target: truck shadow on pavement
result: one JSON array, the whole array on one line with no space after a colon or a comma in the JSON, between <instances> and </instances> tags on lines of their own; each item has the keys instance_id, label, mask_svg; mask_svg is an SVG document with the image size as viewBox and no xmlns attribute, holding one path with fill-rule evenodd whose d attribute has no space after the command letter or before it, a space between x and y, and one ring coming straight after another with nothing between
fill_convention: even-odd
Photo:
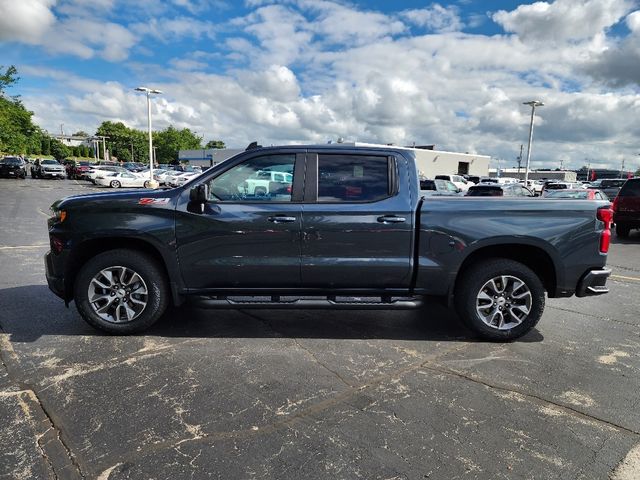
<instances>
[{"instance_id":1,"label":"truck shadow on pavement","mask_svg":"<svg viewBox=\"0 0 640 480\"><path fill-rule=\"evenodd\" d=\"M155 336L173 338L299 338L416 340L437 341L478 341L460 322L455 313L436 301L428 301L424 307L418 310L249 310L205 309L187 305L176 308L169 308L158 323L137 336ZM12 342L33 342L44 336L103 336L108 334L93 329L81 318L72 302L67 309L61 300L54 296L44 284L0 289L0 326ZM544 338L538 330L534 329L517 342L541 342Z\"/></svg>"}]
</instances>

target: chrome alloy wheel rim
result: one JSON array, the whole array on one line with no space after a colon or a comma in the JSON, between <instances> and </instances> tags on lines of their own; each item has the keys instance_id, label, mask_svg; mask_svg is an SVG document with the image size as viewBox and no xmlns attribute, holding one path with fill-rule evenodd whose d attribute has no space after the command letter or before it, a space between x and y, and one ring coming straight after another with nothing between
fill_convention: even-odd
<instances>
[{"instance_id":1,"label":"chrome alloy wheel rim","mask_svg":"<svg viewBox=\"0 0 640 480\"><path fill-rule=\"evenodd\" d=\"M140 275L131 269L123 266L112 266L102 270L93 277L89 284L88 291L89 302L94 312L105 321L112 323L125 323L136 319L146 308L148 301L148 290L146 284Z\"/></svg>"},{"instance_id":2,"label":"chrome alloy wheel rim","mask_svg":"<svg viewBox=\"0 0 640 480\"><path fill-rule=\"evenodd\" d=\"M488 326L500 330L509 330L521 324L531 312L532 300L531 292L526 283L516 277L508 275L501 275L493 278L486 282L480 290L476 299L476 310L481 320Z\"/></svg>"}]
</instances>

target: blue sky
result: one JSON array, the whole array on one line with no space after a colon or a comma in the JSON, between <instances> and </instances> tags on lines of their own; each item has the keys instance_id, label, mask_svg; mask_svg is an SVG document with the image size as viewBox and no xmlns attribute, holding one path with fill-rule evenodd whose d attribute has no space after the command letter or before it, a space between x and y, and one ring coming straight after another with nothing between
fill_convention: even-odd
<instances>
[{"instance_id":1,"label":"blue sky","mask_svg":"<svg viewBox=\"0 0 640 480\"><path fill-rule=\"evenodd\" d=\"M438 148L484 154L513 161L527 138L529 112L521 103L538 97L546 102L536 118L534 161L538 166L582 166L587 160L598 166L617 166L624 157L633 164L637 155L640 61L640 17L637 0L560 0L540 2L461 0L452 2L304 0L235 2L222 0L136 0L0 0L0 55L2 65L16 64L22 78L15 91L33 112L37 122L50 131L93 131L103 120L122 121L131 127L144 128L144 100L132 90L141 84L159 88L165 93L154 101L154 123L159 129L171 124L196 130L205 139L221 139L231 146L242 146L255 139L263 143L323 142L340 136L352 140L402 144L435 143Z\"/></svg>"}]
</instances>

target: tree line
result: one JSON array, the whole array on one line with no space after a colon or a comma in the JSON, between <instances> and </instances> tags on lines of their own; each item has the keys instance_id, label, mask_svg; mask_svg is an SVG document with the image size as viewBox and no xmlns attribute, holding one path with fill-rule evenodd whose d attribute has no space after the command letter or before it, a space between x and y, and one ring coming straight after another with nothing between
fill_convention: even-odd
<instances>
[{"instance_id":1,"label":"tree line","mask_svg":"<svg viewBox=\"0 0 640 480\"><path fill-rule=\"evenodd\" d=\"M0 65L0 153L52 156L59 160L69 157L103 157L102 142L100 142L97 153L93 148L86 145L74 146L67 146L57 139L52 137L32 121L33 112L27 110L18 96L9 96L6 91L20 80L15 66L4 67ZM106 136L105 145L111 157L123 161L133 161L149 163L148 132L128 127L122 122L105 121L97 129L95 135L90 135L83 131L75 132L73 136L86 138L96 136ZM203 138L188 128L178 129L172 125L163 130L151 132L155 149L155 161L162 163L177 163L179 150L210 148L225 148L224 141L212 140L203 145Z\"/></svg>"}]
</instances>

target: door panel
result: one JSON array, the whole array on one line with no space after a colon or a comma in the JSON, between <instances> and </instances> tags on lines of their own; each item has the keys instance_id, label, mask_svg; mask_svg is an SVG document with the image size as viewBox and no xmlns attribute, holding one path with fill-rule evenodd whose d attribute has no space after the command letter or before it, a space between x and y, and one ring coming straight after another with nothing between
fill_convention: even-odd
<instances>
[{"instance_id":1,"label":"door panel","mask_svg":"<svg viewBox=\"0 0 640 480\"><path fill-rule=\"evenodd\" d=\"M300 189L294 184L304 178L304 154L292 154L265 159L265 155L252 157L243 162L238 163L206 180L210 187L210 201L204 204L202 213L189 205L189 191L183 192L177 209L176 228L179 261L186 286L195 289L236 288L257 288L300 287L300 240L302 205L294 202L295 196L294 190ZM282 182L273 182L269 174L267 181L261 180L268 168L288 169L289 180L293 172L293 184ZM264 188L256 190L258 183Z\"/></svg>"},{"instance_id":2,"label":"door panel","mask_svg":"<svg viewBox=\"0 0 640 480\"><path fill-rule=\"evenodd\" d=\"M413 236L413 219L406 168L397 168L397 162L407 162L403 159L373 158L369 156L321 156L309 155L307 163L307 179L314 178L315 185L306 184L304 209L302 215L302 286L310 288L405 288L410 285L412 266ZM394 166L384 178L396 185L384 185L382 160L391 162ZM402 185L403 194L397 194L397 184ZM313 169L316 173L315 178L308 173ZM372 170L370 166L376 163L380 165ZM313 202L312 198L321 200Z\"/></svg>"}]
</instances>

